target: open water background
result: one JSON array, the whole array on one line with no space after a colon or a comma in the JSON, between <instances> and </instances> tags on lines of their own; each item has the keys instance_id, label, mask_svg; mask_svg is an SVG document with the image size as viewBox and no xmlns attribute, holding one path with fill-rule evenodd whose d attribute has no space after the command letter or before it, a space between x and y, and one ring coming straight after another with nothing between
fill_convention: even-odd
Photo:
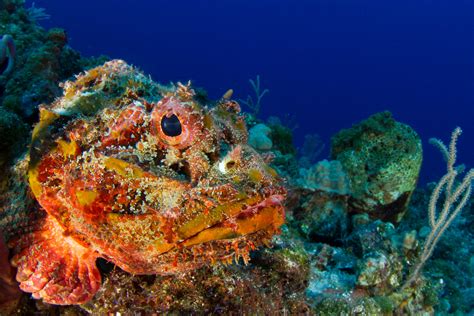
<instances>
[{"instance_id":1,"label":"open water background","mask_svg":"<svg viewBox=\"0 0 474 316\"><path fill-rule=\"evenodd\" d=\"M459 160L474 168L474 0L403 0L391 1L369 0L149 0L84 0L80 1L38 0L34 5L45 8L52 18L40 22L45 27L62 27L68 32L71 46L87 56L104 54L134 63L159 82L194 80L195 85L204 87L212 98L219 98L229 87L234 89L236 98L245 98L251 91L247 80L260 74L263 87L271 90L262 103L261 117L291 115L296 122L295 143L301 144L306 133L319 133L329 146L330 135L378 111L390 110L396 119L412 126L423 138L425 154L421 181L435 181L445 170L441 155L426 142L433 135L448 141L454 126L461 126L464 131L459 144Z\"/></svg>"}]
</instances>

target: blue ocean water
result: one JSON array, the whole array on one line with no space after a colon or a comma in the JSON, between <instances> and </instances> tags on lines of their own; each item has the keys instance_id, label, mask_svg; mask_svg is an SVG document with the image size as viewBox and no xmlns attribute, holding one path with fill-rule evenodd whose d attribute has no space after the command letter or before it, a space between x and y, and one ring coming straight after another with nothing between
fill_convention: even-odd
<instances>
[{"instance_id":1,"label":"blue ocean water","mask_svg":"<svg viewBox=\"0 0 474 316\"><path fill-rule=\"evenodd\" d=\"M140 1L124 0L78 1L38 0L35 7L44 7L52 17L41 24L46 27L62 27L68 32L71 46L87 56L105 54L137 65L159 82L194 80L195 85L204 87L213 98L219 98L228 88L233 88L237 97L244 98L252 92L247 80L260 74L263 87L271 90L262 103L261 117L291 115L297 123L295 142L300 145L306 133L319 133L328 145L331 135L378 111L390 110L396 119L412 126L422 136L425 152L421 181L435 181L445 170L440 154L428 144L427 140L433 136L447 140L455 126L462 126L464 133L459 144L459 161L472 167L474 163L474 50L474 2L445 0L401 0L397 1L361 0L262 0L258 1L240 0L176 1L166 0Z\"/></svg>"}]
</instances>

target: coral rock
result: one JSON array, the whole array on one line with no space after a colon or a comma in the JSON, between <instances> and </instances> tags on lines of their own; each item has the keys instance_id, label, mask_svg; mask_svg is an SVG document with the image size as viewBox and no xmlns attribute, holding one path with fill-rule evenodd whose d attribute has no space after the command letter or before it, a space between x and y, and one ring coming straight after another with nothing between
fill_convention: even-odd
<instances>
[{"instance_id":1,"label":"coral rock","mask_svg":"<svg viewBox=\"0 0 474 316\"><path fill-rule=\"evenodd\" d=\"M266 151L271 150L273 145L272 141L269 136L271 132L271 129L264 124L258 124L254 126L249 130L249 145L256 149L260 151Z\"/></svg>"},{"instance_id":2,"label":"coral rock","mask_svg":"<svg viewBox=\"0 0 474 316\"><path fill-rule=\"evenodd\" d=\"M301 186L305 189L321 191L342 195L350 195L350 187L349 180L340 162L336 160L331 161L323 160L308 169L300 169L300 177L298 183Z\"/></svg>"},{"instance_id":3,"label":"coral rock","mask_svg":"<svg viewBox=\"0 0 474 316\"><path fill-rule=\"evenodd\" d=\"M350 180L352 192L350 202L351 211L358 212L367 212L371 217L398 222L406 210L408 202L417 182L422 160L422 150L421 141L415 131L408 126L394 120L388 111L374 115L349 129L341 131L332 138L331 157L340 161Z\"/></svg>"},{"instance_id":4,"label":"coral rock","mask_svg":"<svg viewBox=\"0 0 474 316\"><path fill-rule=\"evenodd\" d=\"M308 238L315 240L335 240L342 237L346 233L348 222L348 208L347 204L348 196L350 192L348 179L341 165L338 161L330 161L324 160L308 169L300 168L300 176L297 180L295 190L296 196L299 196L299 201L292 204L297 206L294 211L294 216L301 232Z\"/></svg>"}]
</instances>

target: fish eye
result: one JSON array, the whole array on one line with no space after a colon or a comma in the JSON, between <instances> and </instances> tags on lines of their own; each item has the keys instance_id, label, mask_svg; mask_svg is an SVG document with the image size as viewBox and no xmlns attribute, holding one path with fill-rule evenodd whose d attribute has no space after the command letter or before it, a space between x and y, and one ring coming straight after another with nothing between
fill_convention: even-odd
<instances>
[{"instance_id":1,"label":"fish eye","mask_svg":"<svg viewBox=\"0 0 474 316\"><path fill-rule=\"evenodd\" d=\"M166 136L174 137L179 136L182 132L182 126L180 121L178 117L174 114L168 117L166 115L162 117L161 124L161 128L163 132Z\"/></svg>"}]
</instances>

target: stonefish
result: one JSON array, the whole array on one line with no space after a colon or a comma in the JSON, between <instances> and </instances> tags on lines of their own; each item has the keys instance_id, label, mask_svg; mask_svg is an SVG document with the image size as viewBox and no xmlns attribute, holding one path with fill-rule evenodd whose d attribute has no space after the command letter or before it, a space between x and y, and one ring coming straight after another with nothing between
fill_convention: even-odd
<instances>
[{"instance_id":1,"label":"stonefish","mask_svg":"<svg viewBox=\"0 0 474 316\"><path fill-rule=\"evenodd\" d=\"M283 202L286 192L274 170L269 167L258 153L248 146L246 126L238 104L227 97L210 104L188 84L161 86L121 60L114 60L79 75L76 80L64 83L64 95L52 104L40 106L40 120L33 132L27 174L30 189L36 201L29 210L29 220L8 243L14 254L12 262L17 268L17 279L22 290L53 304L79 304L90 300L101 286L101 274L95 263L101 257L132 274L171 274L218 262L228 262L240 258L248 260L250 251L256 247L267 244L284 222Z\"/></svg>"}]
</instances>

